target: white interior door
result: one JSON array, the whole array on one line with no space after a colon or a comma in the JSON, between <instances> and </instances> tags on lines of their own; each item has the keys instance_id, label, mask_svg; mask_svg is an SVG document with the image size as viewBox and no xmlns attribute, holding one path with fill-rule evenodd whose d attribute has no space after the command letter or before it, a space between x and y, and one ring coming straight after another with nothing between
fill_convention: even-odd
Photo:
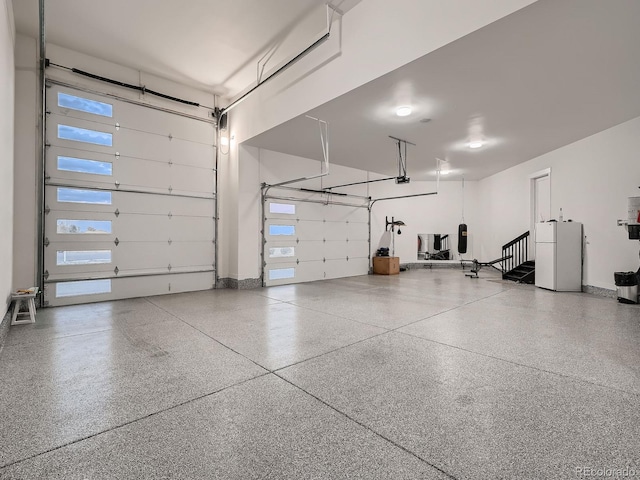
<instances>
[{"instance_id":1,"label":"white interior door","mask_svg":"<svg viewBox=\"0 0 640 480\"><path fill-rule=\"evenodd\" d=\"M212 288L215 281L215 166L214 127L209 123L60 86L54 86L47 91L47 136L45 198L45 305L62 305Z\"/></svg>"},{"instance_id":2,"label":"white interior door","mask_svg":"<svg viewBox=\"0 0 640 480\"><path fill-rule=\"evenodd\" d=\"M531 179L531 208L530 231L529 258L536 259L536 253L535 246L536 240L536 231L535 227L536 223L545 222L551 219L551 199L550 176L550 172L546 170L535 175Z\"/></svg>"}]
</instances>

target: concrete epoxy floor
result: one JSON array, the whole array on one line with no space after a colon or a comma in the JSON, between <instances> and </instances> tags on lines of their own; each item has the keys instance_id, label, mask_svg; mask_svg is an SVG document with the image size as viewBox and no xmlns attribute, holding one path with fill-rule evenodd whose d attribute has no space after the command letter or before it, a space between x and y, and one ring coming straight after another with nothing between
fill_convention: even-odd
<instances>
[{"instance_id":1,"label":"concrete epoxy floor","mask_svg":"<svg viewBox=\"0 0 640 480\"><path fill-rule=\"evenodd\" d=\"M640 308L585 294L555 293L499 280L495 274L483 271L481 279L468 279L459 270L437 269L404 272L399 276L368 276L245 291L220 290L39 310L37 324L12 327L0 357L0 478L284 478L404 478L409 479L582 478L578 469L628 469L640 477Z\"/></svg>"}]
</instances>

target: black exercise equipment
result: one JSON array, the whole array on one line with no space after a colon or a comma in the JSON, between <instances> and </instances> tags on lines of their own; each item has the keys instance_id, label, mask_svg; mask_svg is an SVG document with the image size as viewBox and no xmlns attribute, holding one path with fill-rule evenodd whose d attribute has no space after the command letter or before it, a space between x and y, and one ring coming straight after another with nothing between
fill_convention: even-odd
<instances>
[{"instance_id":1,"label":"black exercise equipment","mask_svg":"<svg viewBox=\"0 0 640 480\"><path fill-rule=\"evenodd\" d=\"M463 223L459 225L458 236L458 254L465 254L467 251L467 225Z\"/></svg>"},{"instance_id":2,"label":"black exercise equipment","mask_svg":"<svg viewBox=\"0 0 640 480\"><path fill-rule=\"evenodd\" d=\"M499 263L511 258L512 258L512 255L508 255L488 262L480 262L476 259L473 260L473 266L469 274L464 275L473 278L478 278L478 272L485 266L493 266L497 263Z\"/></svg>"}]
</instances>

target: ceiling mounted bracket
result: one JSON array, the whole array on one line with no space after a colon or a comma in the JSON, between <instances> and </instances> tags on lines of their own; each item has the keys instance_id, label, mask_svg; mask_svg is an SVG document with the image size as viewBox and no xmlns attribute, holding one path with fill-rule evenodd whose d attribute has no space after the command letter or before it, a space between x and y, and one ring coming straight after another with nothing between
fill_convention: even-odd
<instances>
[{"instance_id":1,"label":"ceiling mounted bracket","mask_svg":"<svg viewBox=\"0 0 640 480\"><path fill-rule=\"evenodd\" d=\"M409 145L416 146L416 144L393 136L388 136L396 142L397 152L398 174L396 178L396 184L410 183L410 179L407 175L407 146Z\"/></svg>"}]
</instances>

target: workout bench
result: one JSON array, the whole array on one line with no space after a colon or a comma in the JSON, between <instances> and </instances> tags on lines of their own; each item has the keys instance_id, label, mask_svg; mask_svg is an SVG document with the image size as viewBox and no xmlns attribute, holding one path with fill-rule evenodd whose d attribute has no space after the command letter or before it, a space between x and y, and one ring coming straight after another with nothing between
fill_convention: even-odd
<instances>
[{"instance_id":1,"label":"workout bench","mask_svg":"<svg viewBox=\"0 0 640 480\"><path fill-rule=\"evenodd\" d=\"M478 272L485 266L491 266L497 268L493 266L497 263L502 262L513 257L510 255L493 260L489 262L480 262L476 259L473 260L473 265L470 271L471 273L464 275L473 278L478 278Z\"/></svg>"}]
</instances>

